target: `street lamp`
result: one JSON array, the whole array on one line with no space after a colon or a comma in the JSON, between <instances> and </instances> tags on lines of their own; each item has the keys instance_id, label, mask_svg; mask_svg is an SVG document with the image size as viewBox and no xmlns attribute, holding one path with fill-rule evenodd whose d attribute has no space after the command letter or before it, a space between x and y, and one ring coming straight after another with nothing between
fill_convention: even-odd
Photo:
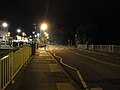
<instances>
[{"instance_id":1,"label":"street lamp","mask_svg":"<svg viewBox=\"0 0 120 90\"><path fill-rule=\"evenodd\" d=\"M48 27L46 23L43 23L40 28L41 28L41 30L45 31L47 28Z\"/></svg>"},{"instance_id":2,"label":"street lamp","mask_svg":"<svg viewBox=\"0 0 120 90\"><path fill-rule=\"evenodd\" d=\"M48 37L50 35L46 32L44 32L45 37Z\"/></svg>"},{"instance_id":3,"label":"street lamp","mask_svg":"<svg viewBox=\"0 0 120 90\"><path fill-rule=\"evenodd\" d=\"M22 33L23 37L26 36L25 32Z\"/></svg>"},{"instance_id":4,"label":"street lamp","mask_svg":"<svg viewBox=\"0 0 120 90\"><path fill-rule=\"evenodd\" d=\"M17 32L20 33L21 31L21 29L17 29Z\"/></svg>"},{"instance_id":5,"label":"street lamp","mask_svg":"<svg viewBox=\"0 0 120 90\"><path fill-rule=\"evenodd\" d=\"M35 35L35 39L37 36L38 35Z\"/></svg>"},{"instance_id":6,"label":"street lamp","mask_svg":"<svg viewBox=\"0 0 120 90\"><path fill-rule=\"evenodd\" d=\"M46 38L45 31L47 30L48 26L46 23L42 23L44 24L41 24L40 29L40 43L44 45L45 43L45 50L46 48Z\"/></svg>"},{"instance_id":7,"label":"street lamp","mask_svg":"<svg viewBox=\"0 0 120 90\"><path fill-rule=\"evenodd\" d=\"M47 36L47 39L49 39L49 36Z\"/></svg>"},{"instance_id":8,"label":"street lamp","mask_svg":"<svg viewBox=\"0 0 120 90\"><path fill-rule=\"evenodd\" d=\"M5 21L2 25L5 29L8 25Z\"/></svg>"},{"instance_id":9,"label":"street lamp","mask_svg":"<svg viewBox=\"0 0 120 90\"><path fill-rule=\"evenodd\" d=\"M50 35L46 33L45 36L48 37Z\"/></svg>"},{"instance_id":10,"label":"street lamp","mask_svg":"<svg viewBox=\"0 0 120 90\"><path fill-rule=\"evenodd\" d=\"M35 34L35 31L33 31L32 34Z\"/></svg>"},{"instance_id":11,"label":"street lamp","mask_svg":"<svg viewBox=\"0 0 120 90\"><path fill-rule=\"evenodd\" d=\"M40 33L37 33L38 38L40 35Z\"/></svg>"},{"instance_id":12,"label":"street lamp","mask_svg":"<svg viewBox=\"0 0 120 90\"><path fill-rule=\"evenodd\" d=\"M35 38L34 34L35 36L35 31L32 31L32 43L33 43L36 41L34 40Z\"/></svg>"},{"instance_id":13,"label":"street lamp","mask_svg":"<svg viewBox=\"0 0 120 90\"><path fill-rule=\"evenodd\" d=\"M29 37L32 38L31 34Z\"/></svg>"},{"instance_id":14,"label":"street lamp","mask_svg":"<svg viewBox=\"0 0 120 90\"><path fill-rule=\"evenodd\" d=\"M10 34L12 33L8 32L8 36L10 36Z\"/></svg>"},{"instance_id":15,"label":"street lamp","mask_svg":"<svg viewBox=\"0 0 120 90\"><path fill-rule=\"evenodd\" d=\"M8 27L7 29L8 25L5 21L3 24L2 22L2 27L3 25L4 29L6 29L7 34L5 36L5 44L6 46L8 35Z\"/></svg>"}]
</instances>

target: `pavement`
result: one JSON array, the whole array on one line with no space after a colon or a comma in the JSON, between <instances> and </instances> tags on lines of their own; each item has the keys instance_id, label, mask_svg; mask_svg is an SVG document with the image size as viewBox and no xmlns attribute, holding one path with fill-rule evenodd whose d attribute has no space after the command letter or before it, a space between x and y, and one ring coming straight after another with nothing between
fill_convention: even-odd
<instances>
[{"instance_id":1,"label":"pavement","mask_svg":"<svg viewBox=\"0 0 120 90\"><path fill-rule=\"evenodd\" d=\"M75 86L71 82L71 81L60 66L57 63L50 53L44 50L44 48L39 48L36 52L32 59L29 62L18 74L15 79L15 82L14 83L9 85L6 89L7 90L76 90Z\"/></svg>"}]
</instances>

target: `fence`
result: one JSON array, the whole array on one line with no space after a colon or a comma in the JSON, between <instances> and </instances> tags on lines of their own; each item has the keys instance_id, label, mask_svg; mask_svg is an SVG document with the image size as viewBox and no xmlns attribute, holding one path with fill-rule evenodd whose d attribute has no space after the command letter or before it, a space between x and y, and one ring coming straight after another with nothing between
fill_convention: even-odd
<instances>
[{"instance_id":1,"label":"fence","mask_svg":"<svg viewBox=\"0 0 120 90\"><path fill-rule=\"evenodd\" d=\"M92 50L101 51L114 52L120 52L120 45L86 45L80 44L79 43L78 48L83 49Z\"/></svg>"},{"instance_id":2,"label":"fence","mask_svg":"<svg viewBox=\"0 0 120 90\"><path fill-rule=\"evenodd\" d=\"M15 76L27 61L30 57L32 53L31 47L29 46L24 46L20 47L20 48L16 50L12 50L10 51L5 55L1 57L0 58L0 90L4 90L7 86L13 79Z\"/></svg>"}]
</instances>

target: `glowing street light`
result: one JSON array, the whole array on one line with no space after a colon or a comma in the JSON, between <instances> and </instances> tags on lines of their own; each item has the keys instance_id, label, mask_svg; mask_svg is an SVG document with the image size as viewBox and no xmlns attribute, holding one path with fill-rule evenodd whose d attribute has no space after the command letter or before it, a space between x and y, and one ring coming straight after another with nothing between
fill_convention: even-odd
<instances>
[{"instance_id":1,"label":"glowing street light","mask_svg":"<svg viewBox=\"0 0 120 90\"><path fill-rule=\"evenodd\" d=\"M37 33L38 38L40 35L40 33Z\"/></svg>"},{"instance_id":2,"label":"glowing street light","mask_svg":"<svg viewBox=\"0 0 120 90\"><path fill-rule=\"evenodd\" d=\"M25 32L23 32L22 35L25 36L26 36Z\"/></svg>"},{"instance_id":3,"label":"glowing street light","mask_svg":"<svg viewBox=\"0 0 120 90\"><path fill-rule=\"evenodd\" d=\"M35 39L37 36L38 35L35 35Z\"/></svg>"},{"instance_id":4,"label":"glowing street light","mask_svg":"<svg viewBox=\"0 0 120 90\"><path fill-rule=\"evenodd\" d=\"M17 32L20 33L21 31L21 29L17 29Z\"/></svg>"},{"instance_id":5,"label":"glowing street light","mask_svg":"<svg viewBox=\"0 0 120 90\"><path fill-rule=\"evenodd\" d=\"M8 37L8 27L7 29L8 25L5 21L4 23L2 23L3 28L6 29L7 33L5 37L5 45L6 45Z\"/></svg>"},{"instance_id":6,"label":"glowing street light","mask_svg":"<svg viewBox=\"0 0 120 90\"><path fill-rule=\"evenodd\" d=\"M35 34L35 31L32 31L32 34Z\"/></svg>"},{"instance_id":7,"label":"glowing street light","mask_svg":"<svg viewBox=\"0 0 120 90\"><path fill-rule=\"evenodd\" d=\"M29 37L32 38L31 34Z\"/></svg>"},{"instance_id":8,"label":"glowing street light","mask_svg":"<svg viewBox=\"0 0 120 90\"><path fill-rule=\"evenodd\" d=\"M50 35L48 34L44 35L47 37Z\"/></svg>"},{"instance_id":9,"label":"glowing street light","mask_svg":"<svg viewBox=\"0 0 120 90\"><path fill-rule=\"evenodd\" d=\"M45 36L48 37L50 35L48 33L44 32Z\"/></svg>"},{"instance_id":10,"label":"glowing street light","mask_svg":"<svg viewBox=\"0 0 120 90\"><path fill-rule=\"evenodd\" d=\"M49 39L49 36L47 36L47 39Z\"/></svg>"},{"instance_id":11,"label":"glowing street light","mask_svg":"<svg viewBox=\"0 0 120 90\"><path fill-rule=\"evenodd\" d=\"M43 23L41 26L41 30L45 31L47 28L48 27L47 24Z\"/></svg>"},{"instance_id":12,"label":"glowing street light","mask_svg":"<svg viewBox=\"0 0 120 90\"><path fill-rule=\"evenodd\" d=\"M8 32L8 36L10 36L10 34L12 33Z\"/></svg>"},{"instance_id":13,"label":"glowing street light","mask_svg":"<svg viewBox=\"0 0 120 90\"><path fill-rule=\"evenodd\" d=\"M2 25L5 29L8 25L5 21Z\"/></svg>"}]
</instances>

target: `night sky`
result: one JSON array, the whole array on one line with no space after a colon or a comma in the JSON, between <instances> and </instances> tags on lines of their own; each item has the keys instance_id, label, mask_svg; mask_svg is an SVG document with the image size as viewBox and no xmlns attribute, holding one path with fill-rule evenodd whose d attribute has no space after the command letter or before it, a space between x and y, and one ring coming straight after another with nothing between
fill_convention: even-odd
<instances>
[{"instance_id":1,"label":"night sky","mask_svg":"<svg viewBox=\"0 0 120 90\"><path fill-rule=\"evenodd\" d=\"M32 24L35 23L39 24L41 22L45 20L49 22L49 24L53 24L53 22L56 27L62 27L66 28L70 30L76 30L81 24L94 23L98 25L100 27L104 27L103 34L105 30L105 32L116 33L120 33L119 29L120 23L120 19L119 0L4 0L0 1L0 20L4 20L8 22L9 24L9 31L11 31L14 35L15 33L17 28L21 28L23 32L24 31L28 33L28 34L34 29Z\"/></svg>"}]
</instances>

